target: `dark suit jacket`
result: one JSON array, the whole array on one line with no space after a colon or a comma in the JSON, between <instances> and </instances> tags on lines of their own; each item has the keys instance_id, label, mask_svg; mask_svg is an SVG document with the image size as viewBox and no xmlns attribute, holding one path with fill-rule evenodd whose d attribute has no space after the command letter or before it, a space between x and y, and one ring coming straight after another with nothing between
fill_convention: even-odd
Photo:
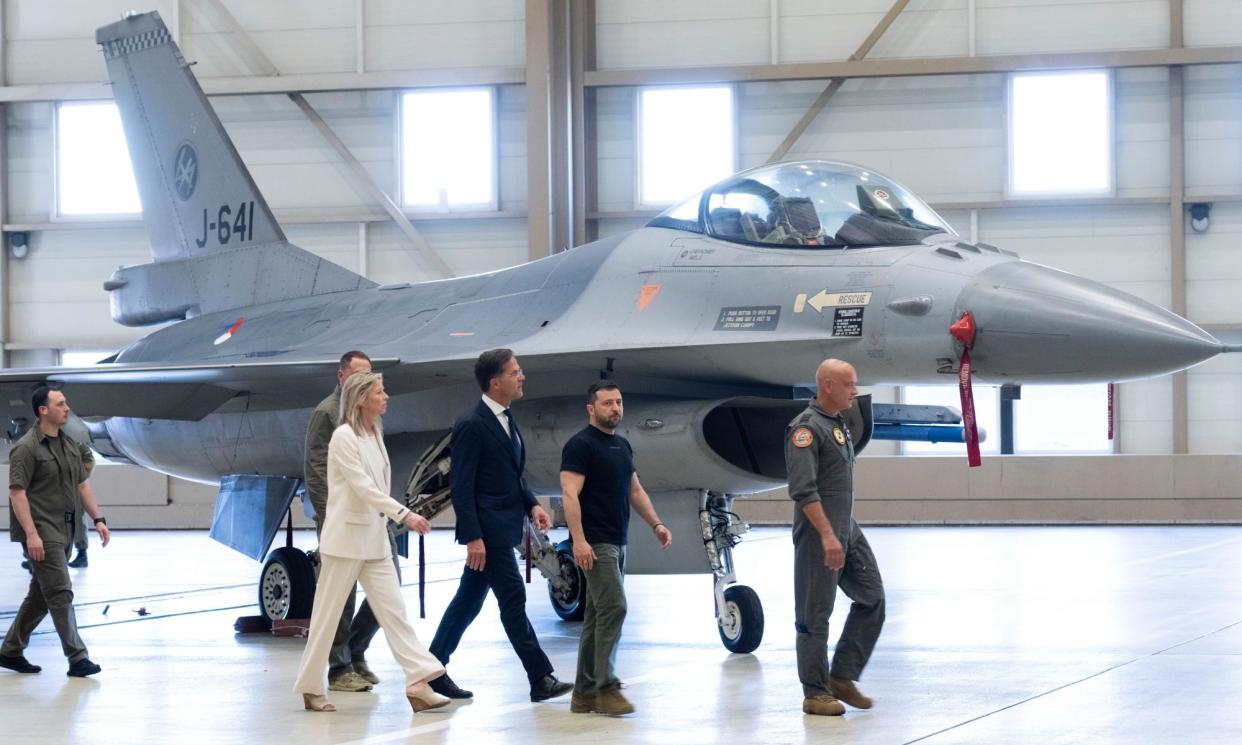
<instances>
[{"instance_id":1,"label":"dark suit jacket","mask_svg":"<svg viewBox=\"0 0 1242 745\"><path fill-rule=\"evenodd\" d=\"M525 446L519 459L515 457L510 439L489 407L481 399L474 409L461 417L455 424L451 440L451 496L456 518L456 541L462 544L481 538L487 545L510 549L521 544L524 520L537 501L522 475L525 462Z\"/></svg>"}]
</instances>

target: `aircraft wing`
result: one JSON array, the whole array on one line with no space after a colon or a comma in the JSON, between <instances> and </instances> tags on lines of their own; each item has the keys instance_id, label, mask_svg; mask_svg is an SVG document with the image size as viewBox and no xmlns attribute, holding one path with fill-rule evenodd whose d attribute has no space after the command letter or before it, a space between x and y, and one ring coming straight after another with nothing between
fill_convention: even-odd
<instances>
[{"instance_id":1,"label":"aircraft wing","mask_svg":"<svg viewBox=\"0 0 1242 745\"><path fill-rule=\"evenodd\" d=\"M256 362L135 364L107 363L78 368L32 368L0 371L0 390L11 416L28 416L30 396L38 385L51 385L64 391L74 412L83 417L109 417L113 416L194 421L201 419L235 396L247 394L266 394L262 398L285 405L296 404L305 398L305 406L313 406L323 394L325 382L334 378L339 362L336 358L319 360L269 361ZM400 363L396 358L373 359L374 370L382 371Z\"/></svg>"},{"instance_id":2,"label":"aircraft wing","mask_svg":"<svg viewBox=\"0 0 1242 745\"><path fill-rule=\"evenodd\" d=\"M146 363L104 363L78 368L59 367L0 370L0 390L11 418L28 416L30 395L36 386L48 384L64 391L74 412L82 417L126 417L194 421L202 419L233 398L242 395L252 396L247 405L251 411L311 407L322 398L326 382L336 376L337 358L292 360ZM566 374L594 374L606 371L611 359L616 372L625 376L631 391L672 394L677 386L686 387L683 394L695 398L712 394L696 385L727 384L729 388L762 389L771 382L721 371L726 360L736 363L766 353L760 344L735 343L676 347L614 348L568 351L532 348L527 352L515 349L530 380L527 388L537 395L562 395L578 392L546 389L549 382ZM424 360L384 357L373 358L374 369L385 374L386 389L394 395L473 382L473 364L477 350L464 351L458 355ZM823 345L823 340L789 340L790 345Z\"/></svg>"}]
</instances>

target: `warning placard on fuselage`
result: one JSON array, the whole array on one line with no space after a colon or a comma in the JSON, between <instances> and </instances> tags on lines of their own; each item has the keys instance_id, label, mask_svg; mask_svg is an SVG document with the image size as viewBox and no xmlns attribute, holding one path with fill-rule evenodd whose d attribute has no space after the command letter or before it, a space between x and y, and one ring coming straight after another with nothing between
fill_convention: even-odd
<instances>
[{"instance_id":1,"label":"warning placard on fuselage","mask_svg":"<svg viewBox=\"0 0 1242 745\"><path fill-rule=\"evenodd\" d=\"M831 337L862 337L864 307L838 307L834 309Z\"/></svg>"},{"instance_id":2,"label":"warning placard on fuselage","mask_svg":"<svg viewBox=\"0 0 1242 745\"><path fill-rule=\"evenodd\" d=\"M779 321L780 306L747 306L743 307L722 307L714 330L775 330Z\"/></svg>"}]
</instances>

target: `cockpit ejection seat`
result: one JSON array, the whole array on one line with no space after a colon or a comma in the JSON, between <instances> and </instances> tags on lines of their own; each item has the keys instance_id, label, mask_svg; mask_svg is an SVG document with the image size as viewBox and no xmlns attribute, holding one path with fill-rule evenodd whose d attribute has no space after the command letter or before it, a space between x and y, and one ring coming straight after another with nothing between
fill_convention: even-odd
<instances>
[{"instance_id":1,"label":"cockpit ejection seat","mask_svg":"<svg viewBox=\"0 0 1242 745\"><path fill-rule=\"evenodd\" d=\"M752 216L748 213L743 213L740 209L723 207L712 209L710 214L712 233L718 236L738 240L757 241L758 237Z\"/></svg>"},{"instance_id":2,"label":"cockpit ejection seat","mask_svg":"<svg viewBox=\"0 0 1242 745\"><path fill-rule=\"evenodd\" d=\"M767 238L768 242L779 242L792 245L815 245L821 230L821 224L812 200L806 197L782 197L774 198L772 205L775 228ZM774 236L779 236L779 240L773 241Z\"/></svg>"}]
</instances>

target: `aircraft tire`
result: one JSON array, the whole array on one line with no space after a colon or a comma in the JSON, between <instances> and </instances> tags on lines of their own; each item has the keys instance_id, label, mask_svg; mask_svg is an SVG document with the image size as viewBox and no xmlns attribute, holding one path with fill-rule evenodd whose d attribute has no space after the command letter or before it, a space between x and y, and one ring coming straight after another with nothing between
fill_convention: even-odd
<instances>
[{"instance_id":1,"label":"aircraft tire","mask_svg":"<svg viewBox=\"0 0 1242 745\"><path fill-rule=\"evenodd\" d=\"M724 595L727 618L723 617L718 625L718 630L723 644L730 652L741 653L752 653L761 643L764 631L764 615L759 595L751 588L744 585L733 585L725 588Z\"/></svg>"},{"instance_id":2,"label":"aircraft tire","mask_svg":"<svg viewBox=\"0 0 1242 745\"><path fill-rule=\"evenodd\" d=\"M562 572L570 577L571 589L568 595L563 595L557 591L551 581L548 582L548 593L554 612L564 621L582 621L585 615L586 595L586 576L574 563L571 541L565 540L556 545L556 549Z\"/></svg>"},{"instance_id":3,"label":"aircraft tire","mask_svg":"<svg viewBox=\"0 0 1242 745\"><path fill-rule=\"evenodd\" d=\"M269 621L283 619L310 619L316 584L314 564L305 551L290 547L280 547L270 552L261 572L258 588L258 603L261 615Z\"/></svg>"}]
</instances>

